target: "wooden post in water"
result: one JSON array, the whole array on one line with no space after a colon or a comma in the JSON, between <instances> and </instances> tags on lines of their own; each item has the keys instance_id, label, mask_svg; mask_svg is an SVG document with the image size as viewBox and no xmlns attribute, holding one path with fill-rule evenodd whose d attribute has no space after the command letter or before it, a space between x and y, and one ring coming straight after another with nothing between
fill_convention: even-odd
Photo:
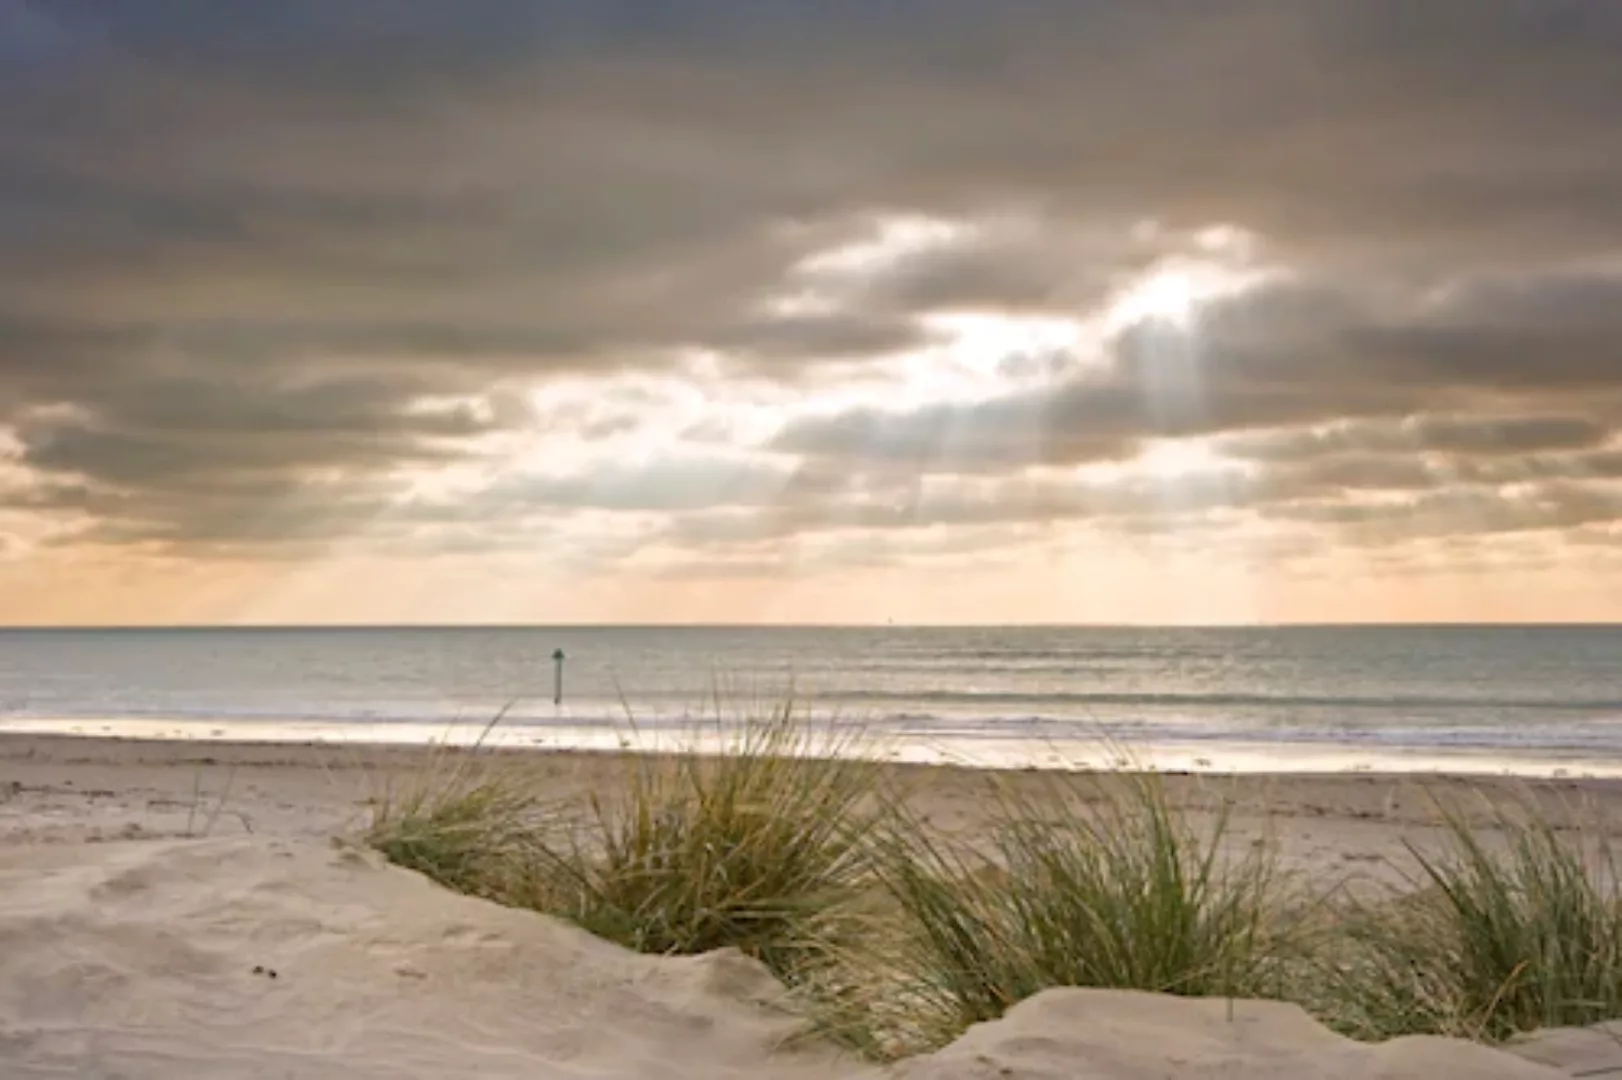
<instances>
[{"instance_id":1,"label":"wooden post in water","mask_svg":"<svg viewBox=\"0 0 1622 1080\"><path fill-rule=\"evenodd\" d=\"M555 666L554 699L554 706L561 706L563 695L563 666L566 658L563 649L557 648L553 655Z\"/></svg>"}]
</instances>

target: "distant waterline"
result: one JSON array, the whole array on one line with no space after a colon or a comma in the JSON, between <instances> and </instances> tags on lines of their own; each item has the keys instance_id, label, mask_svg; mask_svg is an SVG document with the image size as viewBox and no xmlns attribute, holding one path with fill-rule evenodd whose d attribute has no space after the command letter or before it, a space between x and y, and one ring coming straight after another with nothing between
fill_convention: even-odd
<instances>
[{"instance_id":1,"label":"distant waterline","mask_svg":"<svg viewBox=\"0 0 1622 1080\"><path fill-rule=\"evenodd\" d=\"M696 720L733 717L793 694L812 714L862 728L873 752L898 759L992 766L1095 767L1128 759L1165 768L1232 770L1432 770L1622 776L1622 682L1613 672L1622 649L1622 629L1611 627L1315 627L1252 629L989 629L535 628L0 631L0 730L207 740L375 742L467 741L497 709L509 710L496 738L504 744L557 747L675 746L691 738ZM554 705L552 651L566 650L563 704Z\"/></svg>"}]
</instances>

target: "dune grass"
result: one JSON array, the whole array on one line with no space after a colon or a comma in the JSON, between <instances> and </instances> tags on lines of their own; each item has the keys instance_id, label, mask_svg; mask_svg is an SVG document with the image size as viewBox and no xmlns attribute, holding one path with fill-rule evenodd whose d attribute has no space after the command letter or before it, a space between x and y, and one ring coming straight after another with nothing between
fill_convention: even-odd
<instances>
[{"instance_id":1,"label":"dune grass","mask_svg":"<svg viewBox=\"0 0 1622 1080\"><path fill-rule=\"evenodd\" d=\"M523 880L522 867L541 805L520 777L483 773L481 768L464 766L435 783L420 783L401 793L391 793L375 801L366 840L392 863L417 871L450 889L502 902L512 903L516 885Z\"/></svg>"},{"instance_id":2,"label":"dune grass","mask_svg":"<svg viewBox=\"0 0 1622 1080\"><path fill-rule=\"evenodd\" d=\"M830 730L801 725L787 707L775 715L741 725L720 755L632 758L623 790L591 794L585 813L571 820L555 819L533 840L525 905L562 916L599 935L642 952L688 955L731 946L763 962L790 984L801 982L855 932L864 885L866 843L880 816L869 797L873 769L841 751L846 740Z\"/></svg>"},{"instance_id":3,"label":"dune grass","mask_svg":"<svg viewBox=\"0 0 1622 1080\"><path fill-rule=\"evenodd\" d=\"M393 863L419 872L450 889L509 903L533 829L544 816L540 793L518 772L493 769L486 750L489 738L505 718L509 704L482 727L472 745L464 749L443 745L435 747L422 771L402 785L389 778L370 796L371 818L364 839Z\"/></svg>"},{"instance_id":4,"label":"dune grass","mask_svg":"<svg viewBox=\"0 0 1622 1080\"><path fill-rule=\"evenodd\" d=\"M929 1050L949 1042L972 1024L997 1018L1014 1004L1047 988L1068 986L1146 990L1193 996L1263 997L1280 995L1287 959L1296 955L1294 886L1262 846L1229 853L1227 811L1218 809L1206 830L1196 831L1170 803L1162 780L1151 774L1123 775L1095 784L1090 799L1054 784L1035 797L1000 788L992 800L989 846L944 840L916 821L901 817L876 853L875 871L901 914L870 1013L877 1028L867 1039L891 1056Z\"/></svg>"},{"instance_id":5,"label":"dune grass","mask_svg":"<svg viewBox=\"0 0 1622 1080\"><path fill-rule=\"evenodd\" d=\"M786 706L726 728L721 754L623 755L620 782L575 800L550 802L520 768L466 752L376 805L368 840L390 859L460 891L562 917L604 938L649 954L695 954L730 946L760 960L800 995L817 1032L877 1060L933 1049L1044 989L1068 986L1135 989L1193 996L1281 998L1301 1003L1335 1029L1368 1041L1424 1032L1496 1042L1523 1031L1622 1017L1622 911L1615 858L1603 834L1558 829L1534 810L1503 811L1478 830L1463 813L1447 812L1442 845L1412 846L1406 885L1378 902L1332 897L1338 882L1304 882L1282 871L1268 844L1237 842L1223 807L1205 812L1202 826L1172 802L1162 778L1145 773L1099 777L1086 789L1065 781L989 784L984 827L968 837L946 836L912 810L904 792L882 787L887 772L852 754L851 737L803 720Z\"/></svg>"},{"instance_id":6,"label":"dune grass","mask_svg":"<svg viewBox=\"0 0 1622 1080\"><path fill-rule=\"evenodd\" d=\"M1413 1033L1442 1034L1493 1042L1546 1027L1579 1026L1622 1017L1622 905L1615 853L1602 828L1560 830L1529 804L1494 809L1488 829L1477 829L1457 807L1443 807L1445 840L1438 851L1408 845L1417 868L1401 894L1377 906L1364 904L1347 913L1347 947L1327 976L1333 1025L1361 1039L1376 1040Z\"/></svg>"},{"instance_id":7,"label":"dune grass","mask_svg":"<svg viewBox=\"0 0 1622 1080\"><path fill-rule=\"evenodd\" d=\"M543 802L514 769L465 769L443 781L419 785L406 796L378 809L369 840L391 860L459 890L562 917L601 937L648 954L694 954L732 946L761 961L790 985L804 983L852 938L868 881L865 844L880 818L879 803L869 797L873 769L850 753L854 736L801 720L789 705L718 729L719 754L625 755L623 784L573 802Z\"/></svg>"}]
</instances>

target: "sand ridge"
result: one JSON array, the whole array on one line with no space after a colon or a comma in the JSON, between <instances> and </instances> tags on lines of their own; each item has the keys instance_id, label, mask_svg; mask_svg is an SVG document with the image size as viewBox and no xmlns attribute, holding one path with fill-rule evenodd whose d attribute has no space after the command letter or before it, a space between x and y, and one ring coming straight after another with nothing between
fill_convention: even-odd
<instances>
[{"instance_id":1,"label":"sand ridge","mask_svg":"<svg viewBox=\"0 0 1622 1080\"><path fill-rule=\"evenodd\" d=\"M246 1077L672 1076L754 1076L769 1056L783 1077L827 1076L827 1060L773 1055L794 1021L763 1000L762 972L735 954L663 961L631 954L552 920L454 895L356 848L305 840L236 838L65 845L9 852L0 871L0 938L6 945L0 991L0 1054L7 1076Z\"/></svg>"}]
</instances>

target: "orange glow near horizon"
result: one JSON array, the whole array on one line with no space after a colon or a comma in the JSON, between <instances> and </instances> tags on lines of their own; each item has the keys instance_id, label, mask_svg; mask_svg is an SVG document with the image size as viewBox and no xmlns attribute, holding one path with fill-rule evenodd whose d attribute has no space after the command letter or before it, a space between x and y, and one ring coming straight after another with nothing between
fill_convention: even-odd
<instances>
[{"instance_id":1,"label":"orange glow near horizon","mask_svg":"<svg viewBox=\"0 0 1622 1080\"><path fill-rule=\"evenodd\" d=\"M583 624L686 624L1213 625L1290 623L1613 622L1622 617L1622 590L1595 583L1621 580L1613 564L1481 573L1440 570L1393 574L1354 557L1323 558L1310 575L1282 575L1193 553L1155 554L1152 543L1141 551L1033 553L1014 568L930 567L740 578L609 575L574 581L517 559L439 559L423 564L372 558L341 558L299 566L235 561L217 565L58 558L45 563L0 562L0 595L6 596L6 625Z\"/></svg>"}]
</instances>

